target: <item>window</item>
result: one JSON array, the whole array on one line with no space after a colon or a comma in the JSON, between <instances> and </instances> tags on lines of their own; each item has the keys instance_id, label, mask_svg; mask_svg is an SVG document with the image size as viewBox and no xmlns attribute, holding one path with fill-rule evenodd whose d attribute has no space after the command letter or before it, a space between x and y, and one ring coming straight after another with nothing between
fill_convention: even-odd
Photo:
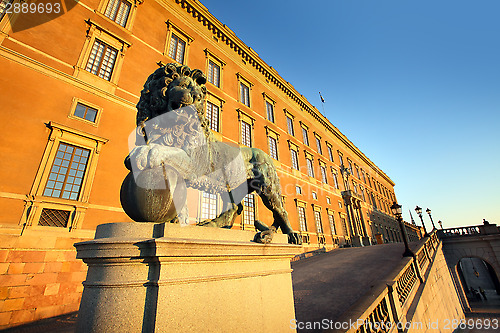
<instances>
[{"instance_id":1,"label":"window","mask_svg":"<svg viewBox=\"0 0 500 333\"><path fill-rule=\"evenodd\" d=\"M255 210L254 195L252 194L247 194L243 199L243 204L244 208L243 215L243 223L249 225L247 224L253 225L255 221Z\"/></svg>"},{"instance_id":2,"label":"window","mask_svg":"<svg viewBox=\"0 0 500 333\"><path fill-rule=\"evenodd\" d=\"M337 234L336 231L334 219L334 215L332 214L328 214L328 217L330 228L332 235L336 235Z\"/></svg>"},{"instance_id":3,"label":"window","mask_svg":"<svg viewBox=\"0 0 500 333\"><path fill-rule=\"evenodd\" d=\"M131 3L124 0L110 0L104 13L104 15L125 28L128 19L131 8Z\"/></svg>"},{"instance_id":4,"label":"window","mask_svg":"<svg viewBox=\"0 0 500 333\"><path fill-rule=\"evenodd\" d=\"M353 170L353 168L351 160L348 159L348 167L351 175L354 175Z\"/></svg>"},{"instance_id":5,"label":"window","mask_svg":"<svg viewBox=\"0 0 500 333\"><path fill-rule=\"evenodd\" d=\"M298 157L297 151L293 149L290 150L291 156L292 169L299 170Z\"/></svg>"},{"instance_id":6,"label":"window","mask_svg":"<svg viewBox=\"0 0 500 333\"><path fill-rule=\"evenodd\" d=\"M339 185L338 181L337 174L336 172L332 172L333 182L334 180L334 185L336 189L339 189Z\"/></svg>"},{"instance_id":7,"label":"window","mask_svg":"<svg viewBox=\"0 0 500 333\"><path fill-rule=\"evenodd\" d=\"M319 154L323 154L322 153L321 141L320 138L316 137L315 138L316 140L317 150Z\"/></svg>"},{"instance_id":8,"label":"window","mask_svg":"<svg viewBox=\"0 0 500 333\"><path fill-rule=\"evenodd\" d=\"M342 203L343 202L339 201L338 200L339 208L342 208Z\"/></svg>"},{"instance_id":9,"label":"window","mask_svg":"<svg viewBox=\"0 0 500 333\"><path fill-rule=\"evenodd\" d=\"M214 131L218 132L219 130L219 107L216 105L212 103L207 101L206 105L206 117L209 123L209 128Z\"/></svg>"},{"instance_id":10,"label":"window","mask_svg":"<svg viewBox=\"0 0 500 333\"><path fill-rule=\"evenodd\" d=\"M321 219L321 215L320 211L314 211L314 215L316 226L316 228L318 233L323 233L322 223Z\"/></svg>"},{"instance_id":11,"label":"window","mask_svg":"<svg viewBox=\"0 0 500 333\"><path fill-rule=\"evenodd\" d=\"M307 158L306 157L306 162L307 166L308 176L313 177L314 177L313 163L311 159Z\"/></svg>"},{"instance_id":12,"label":"window","mask_svg":"<svg viewBox=\"0 0 500 333\"><path fill-rule=\"evenodd\" d=\"M294 134L294 130L293 119L291 117L287 116L286 115L287 122L287 126L288 134L292 135L292 136L296 135Z\"/></svg>"},{"instance_id":13,"label":"window","mask_svg":"<svg viewBox=\"0 0 500 333\"><path fill-rule=\"evenodd\" d=\"M99 40L95 39L85 70L106 80L110 81L116 59L117 58L118 50Z\"/></svg>"},{"instance_id":14,"label":"window","mask_svg":"<svg viewBox=\"0 0 500 333\"><path fill-rule=\"evenodd\" d=\"M331 146L327 145L328 155L331 162L334 162L334 159L332 150Z\"/></svg>"},{"instance_id":15,"label":"window","mask_svg":"<svg viewBox=\"0 0 500 333\"><path fill-rule=\"evenodd\" d=\"M303 143L308 146L309 146L308 133L307 129L303 127L302 127Z\"/></svg>"},{"instance_id":16,"label":"window","mask_svg":"<svg viewBox=\"0 0 500 333\"><path fill-rule=\"evenodd\" d=\"M86 169L89 156L89 150L63 143L60 143L43 193L44 196L66 199L77 200L80 192L82 182Z\"/></svg>"},{"instance_id":17,"label":"window","mask_svg":"<svg viewBox=\"0 0 500 333\"><path fill-rule=\"evenodd\" d=\"M359 168L356 164L355 168L357 176L358 179L361 180L359 169Z\"/></svg>"},{"instance_id":18,"label":"window","mask_svg":"<svg viewBox=\"0 0 500 333\"><path fill-rule=\"evenodd\" d=\"M341 167L343 164L343 157L341 152L339 151L338 150L339 164Z\"/></svg>"},{"instance_id":19,"label":"window","mask_svg":"<svg viewBox=\"0 0 500 333\"><path fill-rule=\"evenodd\" d=\"M184 62L184 58L186 46L186 42L176 35L177 34L172 33L170 40L170 44L168 56L173 59L177 62L181 64L185 63Z\"/></svg>"},{"instance_id":20,"label":"window","mask_svg":"<svg viewBox=\"0 0 500 333\"><path fill-rule=\"evenodd\" d=\"M245 84L241 82L240 83L240 102L249 107L250 107L250 99L249 95L250 87Z\"/></svg>"},{"instance_id":21,"label":"window","mask_svg":"<svg viewBox=\"0 0 500 333\"><path fill-rule=\"evenodd\" d=\"M326 197L327 204L331 204L331 200L330 197Z\"/></svg>"},{"instance_id":22,"label":"window","mask_svg":"<svg viewBox=\"0 0 500 333\"><path fill-rule=\"evenodd\" d=\"M300 194L298 195L302 194L302 190L300 186L296 185L296 194Z\"/></svg>"},{"instance_id":23,"label":"window","mask_svg":"<svg viewBox=\"0 0 500 333\"><path fill-rule=\"evenodd\" d=\"M317 194L317 193L313 191L312 193L312 197L315 201L316 200L318 199Z\"/></svg>"},{"instance_id":24,"label":"window","mask_svg":"<svg viewBox=\"0 0 500 333\"><path fill-rule=\"evenodd\" d=\"M251 147L252 142L251 137L251 125L248 123L244 121L242 121L241 124L241 138L242 144L246 146Z\"/></svg>"},{"instance_id":25,"label":"window","mask_svg":"<svg viewBox=\"0 0 500 333\"><path fill-rule=\"evenodd\" d=\"M84 203L88 203L94 177L100 153L104 145L108 140L104 138L59 124L50 121L47 126L50 130L50 135L48 140L31 189L27 197L21 221L26 227L30 227L33 223L44 226L66 227L71 229L78 228L85 215L86 205L76 204L76 200Z\"/></svg>"},{"instance_id":26,"label":"window","mask_svg":"<svg viewBox=\"0 0 500 333\"><path fill-rule=\"evenodd\" d=\"M326 170L326 166L322 165L321 164L320 169L322 181L323 183L328 184Z\"/></svg>"},{"instance_id":27,"label":"window","mask_svg":"<svg viewBox=\"0 0 500 333\"><path fill-rule=\"evenodd\" d=\"M371 181L369 176L367 177L369 186L372 187Z\"/></svg>"},{"instance_id":28,"label":"window","mask_svg":"<svg viewBox=\"0 0 500 333\"><path fill-rule=\"evenodd\" d=\"M305 214L305 208L299 206L298 209L298 215L299 221L300 231L307 231L306 217Z\"/></svg>"},{"instance_id":29,"label":"window","mask_svg":"<svg viewBox=\"0 0 500 333\"><path fill-rule=\"evenodd\" d=\"M95 122L97 116L98 110L91 107L85 105L81 103L77 103L76 107L73 114L74 116L87 120L91 122Z\"/></svg>"},{"instance_id":30,"label":"window","mask_svg":"<svg viewBox=\"0 0 500 333\"><path fill-rule=\"evenodd\" d=\"M274 123L275 122L274 113L274 108L273 104L268 101L265 102L266 105L267 119L272 122Z\"/></svg>"},{"instance_id":31,"label":"window","mask_svg":"<svg viewBox=\"0 0 500 333\"><path fill-rule=\"evenodd\" d=\"M366 180L365 173L363 169L361 169L362 176L364 184L365 183L366 185Z\"/></svg>"},{"instance_id":32,"label":"window","mask_svg":"<svg viewBox=\"0 0 500 333\"><path fill-rule=\"evenodd\" d=\"M211 60L209 60L208 65L208 70L207 81L211 83L217 87L220 87L220 66Z\"/></svg>"},{"instance_id":33,"label":"window","mask_svg":"<svg viewBox=\"0 0 500 333\"><path fill-rule=\"evenodd\" d=\"M360 188L361 195L363 199L363 201L366 201L364 189L361 185Z\"/></svg>"},{"instance_id":34,"label":"window","mask_svg":"<svg viewBox=\"0 0 500 333\"><path fill-rule=\"evenodd\" d=\"M354 194L355 192L357 194L358 193L357 189L357 185L354 181L354 179L352 182Z\"/></svg>"},{"instance_id":35,"label":"window","mask_svg":"<svg viewBox=\"0 0 500 333\"><path fill-rule=\"evenodd\" d=\"M344 217L339 218L341 219L341 223L344 235L345 236L349 236L348 230L347 227L346 221Z\"/></svg>"},{"instance_id":36,"label":"window","mask_svg":"<svg viewBox=\"0 0 500 333\"><path fill-rule=\"evenodd\" d=\"M214 194L206 192L202 192L201 205L201 218L202 220L213 219L217 217L217 194Z\"/></svg>"},{"instance_id":37,"label":"window","mask_svg":"<svg viewBox=\"0 0 500 333\"><path fill-rule=\"evenodd\" d=\"M53 209L47 208L43 208L40 215L40 219L37 225L46 226L67 228L70 217L71 212L67 210Z\"/></svg>"},{"instance_id":38,"label":"window","mask_svg":"<svg viewBox=\"0 0 500 333\"><path fill-rule=\"evenodd\" d=\"M270 136L268 136L269 152L269 156L276 160L278 160L277 141L276 139Z\"/></svg>"}]
</instances>

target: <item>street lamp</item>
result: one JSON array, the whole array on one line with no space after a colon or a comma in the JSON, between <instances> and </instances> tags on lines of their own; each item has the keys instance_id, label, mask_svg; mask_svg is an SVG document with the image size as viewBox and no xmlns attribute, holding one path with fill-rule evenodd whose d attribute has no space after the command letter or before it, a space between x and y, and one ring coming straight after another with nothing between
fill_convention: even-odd
<instances>
[{"instance_id":1,"label":"street lamp","mask_svg":"<svg viewBox=\"0 0 500 333\"><path fill-rule=\"evenodd\" d=\"M408 237L405 226L404 225L402 217L402 206L397 204L395 201L391 207L391 209L392 213L396 216L397 220L398 220L402 235L403 235L403 239L405 247L405 250L403 254L403 257L414 257L415 255L410 249L408 243Z\"/></svg>"},{"instance_id":2,"label":"street lamp","mask_svg":"<svg viewBox=\"0 0 500 333\"><path fill-rule=\"evenodd\" d=\"M433 221L431 214L431 210L428 208L427 207L426 211L428 214L432 223L433 229L434 231L436 228Z\"/></svg>"},{"instance_id":3,"label":"street lamp","mask_svg":"<svg viewBox=\"0 0 500 333\"><path fill-rule=\"evenodd\" d=\"M443 221L439 220L438 223L439 224L441 229L443 229L442 222Z\"/></svg>"},{"instance_id":4,"label":"street lamp","mask_svg":"<svg viewBox=\"0 0 500 333\"><path fill-rule=\"evenodd\" d=\"M423 228L424 228L424 237L429 237L429 234L427 233L425 225L423 220L422 213L422 208L417 205L415 209L416 212L419 216L421 220Z\"/></svg>"}]
</instances>

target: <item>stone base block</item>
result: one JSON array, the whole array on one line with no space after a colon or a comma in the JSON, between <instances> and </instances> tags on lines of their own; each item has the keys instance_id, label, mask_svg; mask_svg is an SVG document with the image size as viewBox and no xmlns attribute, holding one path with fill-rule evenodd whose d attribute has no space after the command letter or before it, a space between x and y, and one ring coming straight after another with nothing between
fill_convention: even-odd
<instances>
[{"instance_id":1,"label":"stone base block","mask_svg":"<svg viewBox=\"0 0 500 333\"><path fill-rule=\"evenodd\" d=\"M251 242L255 234L243 231L198 227L183 227L172 224L130 223L112 223L98 226L94 240L75 244L79 258L88 264L88 274L84 286L77 327L77 332L247 332L290 332L290 320L295 318L291 276L290 259L301 251L301 247L287 244L287 235L276 234L273 243L265 245Z\"/></svg>"}]
</instances>

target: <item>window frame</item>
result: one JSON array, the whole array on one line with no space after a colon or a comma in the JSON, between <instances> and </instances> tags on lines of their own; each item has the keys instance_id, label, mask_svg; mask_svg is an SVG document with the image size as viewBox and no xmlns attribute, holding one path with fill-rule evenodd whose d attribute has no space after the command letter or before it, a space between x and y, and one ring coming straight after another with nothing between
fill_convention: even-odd
<instances>
[{"instance_id":1,"label":"window frame","mask_svg":"<svg viewBox=\"0 0 500 333\"><path fill-rule=\"evenodd\" d=\"M336 189L340 189L340 186L338 180L338 174L335 168L333 166L331 167L332 177L334 182L334 186Z\"/></svg>"},{"instance_id":2,"label":"window frame","mask_svg":"<svg viewBox=\"0 0 500 333\"><path fill-rule=\"evenodd\" d=\"M243 208L241 221L242 229L245 229L245 226L254 226L255 221L258 219L257 216L257 208L256 199L254 193L249 193L243 197L242 202ZM246 223L248 216L249 212L248 214L249 209L246 208L248 207L252 207L253 209L253 219L252 223ZM245 204L246 198L250 198L251 197L252 199L252 205L254 206L249 206Z\"/></svg>"},{"instance_id":3,"label":"window frame","mask_svg":"<svg viewBox=\"0 0 500 333\"><path fill-rule=\"evenodd\" d=\"M68 116L68 118L74 119L86 123L95 127L98 127L102 112L102 107L97 106L96 104L90 103L79 98L75 97L72 100L72 102ZM94 122L88 120L75 115L75 112L78 104L81 104L88 107L95 109L97 112L96 117Z\"/></svg>"},{"instance_id":4,"label":"window frame","mask_svg":"<svg viewBox=\"0 0 500 333\"><path fill-rule=\"evenodd\" d=\"M214 219L218 216L219 208L219 199L217 195L218 194L215 194L203 191L200 191L200 204L199 221L210 220ZM205 218L204 216L205 212L204 211L205 205L207 208L207 214ZM212 212L215 212L213 216L215 217L210 217ZM215 208L211 207L215 204ZM204 197L205 194L209 196ZM213 197L211 196L215 196L215 198Z\"/></svg>"},{"instance_id":5,"label":"window frame","mask_svg":"<svg viewBox=\"0 0 500 333\"><path fill-rule=\"evenodd\" d=\"M285 117L287 125L287 134L292 135L290 136L295 137L295 131L294 120L295 118L293 114L291 114L286 108L282 110L285 112Z\"/></svg>"},{"instance_id":6,"label":"window frame","mask_svg":"<svg viewBox=\"0 0 500 333\"><path fill-rule=\"evenodd\" d=\"M252 104L252 96L251 98L252 93L252 89L253 85L250 80L246 79L241 73L236 73L238 84L238 102L241 104L247 106L245 107L251 108ZM243 101L242 98L242 86L246 87L248 90L248 101Z\"/></svg>"},{"instance_id":7,"label":"window frame","mask_svg":"<svg viewBox=\"0 0 500 333\"><path fill-rule=\"evenodd\" d=\"M132 44L131 42L107 30L104 27L89 19L85 21L89 27L87 30L85 41L74 69L73 76L86 81L93 85L98 87L109 93L114 93L120 76L123 63L123 59L128 49ZM86 68L96 39L104 43L117 50L117 55L114 63L112 72L109 81L87 71Z\"/></svg>"},{"instance_id":8,"label":"window frame","mask_svg":"<svg viewBox=\"0 0 500 333\"><path fill-rule=\"evenodd\" d=\"M96 11L98 15L113 23L118 25L119 27L130 31L134 24L137 12L137 7L143 3L143 0L119 0L122 2L127 2L131 5L127 20L125 25L123 26L118 23L105 15L108 5L112 0L101 0Z\"/></svg>"},{"instance_id":9,"label":"window frame","mask_svg":"<svg viewBox=\"0 0 500 333\"><path fill-rule=\"evenodd\" d=\"M323 151L322 152L321 137L316 133L314 133L314 135L316 143L317 149L317 153L320 155L322 155Z\"/></svg>"},{"instance_id":10,"label":"window frame","mask_svg":"<svg viewBox=\"0 0 500 333\"><path fill-rule=\"evenodd\" d=\"M254 126L255 118L254 118L245 112L240 109L237 109L238 116L239 138L238 140L239 144L244 146L251 147L254 143ZM247 146L247 145L243 143L243 123L250 125L250 146Z\"/></svg>"},{"instance_id":11,"label":"window frame","mask_svg":"<svg viewBox=\"0 0 500 333\"><path fill-rule=\"evenodd\" d=\"M210 92L207 92L206 97L207 104L205 107L205 116L208 122L207 111L208 103L210 103L218 107L218 130L213 132L215 133L213 134L221 135L222 131L222 117L225 101L225 100L221 98ZM222 140L222 136L218 139Z\"/></svg>"},{"instance_id":12,"label":"window frame","mask_svg":"<svg viewBox=\"0 0 500 333\"><path fill-rule=\"evenodd\" d=\"M195 39L181 29L175 24L170 20L165 21L166 25L166 37L163 55L177 63L186 65L188 62L188 60L190 45ZM175 59L170 57L170 50L172 35L174 35L185 43L184 55L183 56L183 61L179 62Z\"/></svg>"},{"instance_id":13,"label":"window frame","mask_svg":"<svg viewBox=\"0 0 500 333\"><path fill-rule=\"evenodd\" d=\"M306 160L307 174L309 177L314 178L314 167L312 155L311 157L307 156L306 155Z\"/></svg>"},{"instance_id":14,"label":"window frame","mask_svg":"<svg viewBox=\"0 0 500 333\"><path fill-rule=\"evenodd\" d=\"M206 62L206 66L207 82L216 87L220 89L223 89L222 84L223 86L223 70L226 63L219 58L212 52L207 48L203 51L205 52ZM209 77L210 69L209 71L211 62L217 66L219 67L219 84L217 85L210 81L210 75Z\"/></svg>"},{"instance_id":15,"label":"window frame","mask_svg":"<svg viewBox=\"0 0 500 333\"><path fill-rule=\"evenodd\" d=\"M321 213L321 209L318 207L314 206L313 212L316 229L317 234L321 235L324 234L324 229L322 223Z\"/></svg>"},{"instance_id":16,"label":"window frame","mask_svg":"<svg viewBox=\"0 0 500 333\"><path fill-rule=\"evenodd\" d=\"M278 161L280 156L279 151L279 137L280 135L274 130L268 126L265 126L266 134L266 135L268 139L267 141L269 154L270 157ZM275 142L275 151L276 155L274 158L272 155L271 143L270 141L272 138Z\"/></svg>"},{"instance_id":17,"label":"window frame","mask_svg":"<svg viewBox=\"0 0 500 333\"><path fill-rule=\"evenodd\" d=\"M328 184L327 170L326 164L325 164L320 161L320 167L321 179L324 184Z\"/></svg>"},{"instance_id":18,"label":"window frame","mask_svg":"<svg viewBox=\"0 0 500 333\"><path fill-rule=\"evenodd\" d=\"M44 226L37 226L43 209L54 209L70 211L70 220L67 225L66 229L72 230L79 227L83 220L88 204L93 181L96 172L98 160L102 147L109 140L89 133L50 121L47 125L50 131L49 139L46 146L32 186L28 195L20 222L26 227L34 227L47 228ZM60 143L76 146L89 150L89 155L85 172L81 182L79 195L77 200L65 199L46 196L43 195Z\"/></svg>"},{"instance_id":19,"label":"window frame","mask_svg":"<svg viewBox=\"0 0 500 333\"><path fill-rule=\"evenodd\" d=\"M327 147L328 156L330 161L331 162L333 163L334 162L333 149L331 145L327 142L325 142Z\"/></svg>"},{"instance_id":20,"label":"window frame","mask_svg":"<svg viewBox=\"0 0 500 333\"><path fill-rule=\"evenodd\" d=\"M301 123L302 138L303 144L309 147L310 145L310 143L308 134L308 127Z\"/></svg>"},{"instance_id":21,"label":"window frame","mask_svg":"<svg viewBox=\"0 0 500 333\"><path fill-rule=\"evenodd\" d=\"M300 171L300 167L299 158L298 148L295 146L290 145L289 151L290 149L291 163L291 168L294 170ZM294 160L296 163L296 167L294 167ZM295 156L295 160L294 158Z\"/></svg>"}]
</instances>

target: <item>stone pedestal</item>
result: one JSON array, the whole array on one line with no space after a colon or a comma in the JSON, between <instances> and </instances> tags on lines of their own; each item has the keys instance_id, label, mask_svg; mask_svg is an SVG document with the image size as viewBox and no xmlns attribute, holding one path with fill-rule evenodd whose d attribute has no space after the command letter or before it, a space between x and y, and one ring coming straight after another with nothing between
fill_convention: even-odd
<instances>
[{"instance_id":1,"label":"stone pedestal","mask_svg":"<svg viewBox=\"0 0 500 333\"><path fill-rule=\"evenodd\" d=\"M111 223L98 226L94 240L76 243L77 256L89 266L81 302L76 332L121 332L290 332L290 320L295 318L291 276L290 259L301 251L301 247L287 244L287 235L276 234L272 244L264 245L251 242L254 234L243 231L189 226L183 227L173 224Z\"/></svg>"}]
</instances>

